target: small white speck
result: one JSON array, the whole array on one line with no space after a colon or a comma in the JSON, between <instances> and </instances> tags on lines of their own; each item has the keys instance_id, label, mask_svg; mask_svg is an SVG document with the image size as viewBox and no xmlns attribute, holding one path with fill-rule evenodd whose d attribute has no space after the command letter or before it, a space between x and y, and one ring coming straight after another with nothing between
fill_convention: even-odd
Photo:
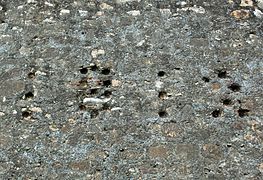
<instances>
[{"instance_id":1,"label":"small white speck","mask_svg":"<svg viewBox=\"0 0 263 180\"><path fill-rule=\"evenodd\" d=\"M45 5L52 7L54 7L54 4L47 2L45 2Z\"/></svg>"},{"instance_id":2,"label":"small white speck","mask_svg":"<svg viewBox=\"0 0 263 180\"><path fill-rule=\"evenodd\" d=\"M131 10L133 11L129 11L126 13L133 16L137 16L140 15L140 11L138 10Z\"/></svg>"},{"instance_id":3,"label":"small white speck","mask_svg":"<svg viewBox=\"0 0 263 180\"><path fill-rule=\"evenodd\" d=\"M155 83L155 87L159 89L162 88L163 84L164 83L160 81L156 81Z\"/></svg>"},{"instance_id":4,"label":"small white speck","mask_svg":"<svg viewBox=\"0 0 263 180\"><path fill-rule=\"evenodd\" d=\"M84 17L88 15L88 11L80 10L79 9L79 13L81 17Z\"/></svg>"},{"instance_id":5,"label":"small white speck","mask_svg":"<svg viewBox=\"0 0 263 180\"><path fill-rule=\"evenodd\" d=\"M119 107L115 107L110 110L113 111L121 110L123 109Z\"/></svg>"},{"instance_id":6,"label":"small white speck","mask_svg":"<svg viewBox=\"0 0 263 180\"><path fill-rule=\"evenodd\" d=\"M70 10L66 9L62 9L60 12L60 15L65 15L70 13Z\"/></svg>"}]
</instances>

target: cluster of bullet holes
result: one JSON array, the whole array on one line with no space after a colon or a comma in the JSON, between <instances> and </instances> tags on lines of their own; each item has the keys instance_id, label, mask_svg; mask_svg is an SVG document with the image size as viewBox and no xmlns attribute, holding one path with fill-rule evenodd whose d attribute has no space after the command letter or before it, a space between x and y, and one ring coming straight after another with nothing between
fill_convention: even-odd
<instances>
[{"instance_id":1,"label":"cluster of bullet holes","mask_svg":"<svg viewBox=\"0 0 263 180\"><path fill-rule=\"evenodd\" d=\"M168 114L166 110L164 109L163 109L159 111L158 114L160 118L164 118L168 116ZM167 92L163 91L160 91L158 95L158 98L162 100L164 100L167 96ZM166 73L163 71L159 71L157 75L159 76L157 77L161 77L165 76Z\"/></svg>"},{"instance_id":2,"label":"cluster of bullet holes","mask_svg":"<svg viewBox=\"0 0 263 180\"><path fill-rule=\"evenodd\" d=\"M85 78L83 78L79 81L79 85L86 95L93 97L98 97L108 98L112 96L112 92L110 88L112 84L112 80L111 79L99 80L95 80L91 78L88 77L88 72L90 71L99 73L106 76L111 74L111 72L110 68L101 68L96 65L97 64L93 64L88 67L80 67L79 70L80 74L85 75ZM109 104L104 103L100 109L97 109L97 107L87 106L84 104L80 104L79 106L79 110L84 111L88 111L90 112L90 116L92 119L97 117L99 114L100 110L110 110L110 108ZM92 86L96 86L97 87L92 87ZM96 82L95 84L93 83Z\"/></svg>"},{"instance_id":3,"label":"cluster of bullet holes","mask_svg":"<svg viewBox=\"0 0 263 180\"><path fill-rule=\"evenodd\" d=\"M227 86L232 92L239 92L241 89L241 85L238 85L240 84L234 82ZM222 79L227 78L228 78L228 75L226 70L216 70L217 76L217 77ZM251 110L240 108L237 111L238 116L240 117L244 117L249 115L249 111ZM216 109L211 113L212 117L217 118L221 116L222 114L222 109ZM226 106L229 106L233 104L233 101L231 99L227 98L221 100L222 104ZM210 82L210 78L208 77L202 77L202 80L206 83ZM242 103L239 100L237 101L240 103Z\"/></svg>"},{"instance_id":4,"label":"cluster of bullet holes","mask_svg":"<svg viewBox=\"0 0 263 180\"><path fill-rule=\"evenodd\" d=\"M23 99L28 100L32 100L34 97L34 92L30 91L29 91L25 92L25 93L23 97ZM33 113L29 110L26 110L22 111L22 117L25 118L29 118L32 114ZM35 76L35 71L32 71L28 73L27 76L28 79L32 80L34 79L36 75Z\"/></svg>"}]
</instances>

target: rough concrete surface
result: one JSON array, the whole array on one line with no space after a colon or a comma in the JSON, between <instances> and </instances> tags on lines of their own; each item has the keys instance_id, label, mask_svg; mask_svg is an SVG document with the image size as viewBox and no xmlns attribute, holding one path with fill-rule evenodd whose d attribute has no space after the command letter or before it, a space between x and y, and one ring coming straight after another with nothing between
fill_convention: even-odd
<instances>
[{"instance_id":1,"label":"rough concrete surface","mask_svg":"<svg viewBox=\"0 0 263 180\"><path fill-rule=\"evenodd\" d=\"M263 109L263 0L85 0L0 0L0 148L0 179L62 179L93 179L97 180L156 179L172 180L185 179L260 180L263 176Z\"/></svg>"}]
</instances>

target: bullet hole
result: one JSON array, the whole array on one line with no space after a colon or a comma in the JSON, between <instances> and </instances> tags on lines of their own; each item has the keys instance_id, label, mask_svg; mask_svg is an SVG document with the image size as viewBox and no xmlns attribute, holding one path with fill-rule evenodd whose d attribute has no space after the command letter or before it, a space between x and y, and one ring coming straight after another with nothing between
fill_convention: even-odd
<instances>
[{"instance_id":1,"label":"bullet hole","mask_svg":"<svg viewBox=\"0 0 263 180\"><path fill-rule=\"evenodd\" d=\"M165 72L163 71L159 71L158 74L159 77L163 77L165 74Z\"/></svg>"},{"instance_id":2,"label":"bullet hole","mask_svg":"<svg viewBox=\"0 0 263 180\"><path fill-rule=\"evenodd\" d=\"M90 67L91 71L97 71L98 69L97 65L91 65Z\"/></svg>"},{"instance_id":3,"label":"bullet hole","mask_svg":"<svg viewBox=\"0 0 263 180\"><path fill-rule=\"evenodd\" d=\"M107 80L103 81L103 86L110 86L112 84L111 80Z\"/></svg>"},{"instance_id":4,"label":"bullet hole","mask_svg":"<svg viewBox=\"0 0 263 180\"><path fill-rule=\"evenodd\" d=\"M30 79L34 79L35 77L35 72L29 72L28 75L29 80Z\"/></svg>"},{"instance_id":5,"label":"bullet hole","mask_svg":"<svg viewBox=\"0 0 263 180\"><path fill-rule=\"evenodd\" d=\"M98 89L90 89L90 94L93 95L98 93Z\"/></svg>"},{"instance_id":6,"label":"bullet hole","mask_svg":"<svg viewBox=\"0 0 263 180\"><path fill-rule=\"evenodd\" d=\"M124 152L126 150L122 148L118 150L121 152Z\"/></svg>"},{"instance_id":7,"label":"bullet hole","mask_svg":"<svg viewBox=\"0 0 263 180\"><path fill-rule=\"evenodd\" d=\"M27 92L25 95L25 99L32 99L34 96L35 95L31 92Z\"/></svg>"},{"instance_id":8,"label":"bullet hole","mask_svg":"<svg viewBox=\"0 0 263 180\"><path fill-rule=\"evenodd\" d=\"M110 105L106 103L104 103L102 107L102 110L106 110L104 111L110 110Z\"/></svg>"},{"instance_id":9,"label":"bullet hole","mask_svg":"<svg viewBox=\"0 0 263 180\"><path fill-rule=\"evenodd\" d=\"M230 85L229 84L228 88L233 91L236 92L240 91L241 87L238 83L234 83Z\"/></svg>"},{"instance_id":10,"label":"bullet hole","mask_svg":"<svg viewBox=\"0 0 263 180\"><path fill-rule=\"evenodd\" d=\"M106 69L102 69L101 72L103 75L107 75L110 74L110 69L108 68L104 68Z\"/></svg>"},{"instance_id":11,"label":"bullet hole","mask_svg":"<svg viewBox=\"0 0 263 180\"><path fill-rule=\"evenodd\" d=\"M88 70L87 68L83 67L79 70L81 74L87 74Z\"/></svg>"},{"instance_id":12,"label":"bullet hole","mask_svg":"<svg viewBox=\"0 0 263 180\"><path fill-rule=\"evenodd\" d=\"M153 166L151 167L155 168L159 165L155 163L151 165Z\"/></svg>"},{"instance_id":13,"label":"bullet hole","mask_svg":"<svg viewBox=\"0 0 263 180\"><path fill-rule=\"evenodd\" d=\"M99 111L97 110L92 110L90 113L90 115L91 119L95 118L99 115Z\"/></svg>"},{"instance_id":14,"label":"bullet hole","mask_svg":"<svg viewBox=\"0 0 263 180\"><path fill-rule=\"evenodd\" d=\"M80 106L79 104L79 109L82 111L86 110L86 106L82 104Z\"/></svg>"},{"instance_id":15,"label":"bullet hole","mask_svg":"<svg viewBox=\"0 0 263 180\"><path fill-rule=\"evenodd\" d=\"M218 77L221 78L227 78L227 72L224 70L219 70L218 73Z\"/></svg>"},{"instance_id":16,"label":"bullet hole","mask_svg":"<svg viewBox=\"0 0 263 180\"><path fill-rule=\"evenodd\" d=\"M240 43L238 43L238 47L242 47L243 45Z\"/></svg>"},{"instance_id":17,"label":"bullet hole","mask_svg":"<svg viewBox=\"0 0 263 180\"><path fill-rule=\"evenodd\" d=\"M227 144L227 147L230 148L233 146L231 144Z\"/></svg>"},{"instance_id":18,"label":"bullet hole","mask_svg":"<svg viewBox=\"0 0 263 180\"><path fill-rule=\"evenodd\" d=\"M98 172L101 172L103 170L100 168L96 168L97 173Z\"/></svg>"},{"instance_id":19,"label":"bullet hole","mask_svg":"<svg viewBox=\"0 0 263 180\"><path fill-rule=\"evenodd\" d=\"M36 34L32 39L38 39L39 38Z\"/></svg>"},{"instance_id":20,"label":"bullet hole","mask_svg":"<svg viewBox=\"0 0 263 180\"><path fill-rule=\"evenodd\" d=\"M220 109L217 109L212 112L212 117L217 118L222 114L220 113L222 113Z\"/></svg>"},{"instance_id":21,"label":"bullet hole","mask_svg":"<svg viewBox=\"0 0 263 180\"><path fill-rule=\"evenodd\" d=\"M209 82L211 80L207 77L202 77L202 80L205 82Z\"/></svg>"},{"instance_id":22,"label":"bullet hole","mask_svg":"<svg viewBox=\"0 0 263 180\"><path fill-rule=\"evenodd\" d=\"M29 118L27 117L31 116L32 113L29 111L23 111L22 114L23 119L24 118Z\"/></svg>"},{"instance_id":23,"label":"bullet hole","mask_svg":"<svg viewBox=\"0 0 263 180\"><path fill-rule=\"evenodd\" d=\"M251 111L247 109L243 109L241 107L238 111L239 118L240 117L248 116L248 113Z\"/></svg>"},{"instance_id":24,"label":"bullet hole","mask_svg":"<svg viewBox=\"0 0 263 180\"><path fill-rule=\"evenodd\" d=\"M173 69L177 70L181 70L181 68L177 67Z\"/></svg>"},{"instance_id":25,"label":"bullet hole","mask_svg":"<svg viewBox=\"0 0 263 180\"><path fill-rule=\"evenodd\" d=\"M112 94L112 92L108 90L105 90L103 94L105 97L110 97Z\"/></svg>"},{"instance_id":26,"label":"bullet hole","mask_svg":"<svg viewBox=\"0 0 263 180\"><path fill-rule=\"evenodd\" d=\"M165 91L161 91L161 93L160 91L158 97L163 100L164 99L167 97L167 93Z\"/></svg>"},{"instance_id":27,"label":"bullet hole","mask_svg":"<svg viewBox=\"0 0 263 180\"><path fill-rule=\"evenodd\" d=\"M224 99L223 98L222 103L227 106L232 104L232 100L230 99Z\"/></svg>"},{"instance_id":28,"label":"bullet hole","mask_svg":"<svg viewBox=\"0 0 263 180\"><path fill-rule=\"evenodd\" d=\"M162 110L158 112L159 117L164 118L168 116L168 113L164 110Z\"/></svg>"}]
</instances>

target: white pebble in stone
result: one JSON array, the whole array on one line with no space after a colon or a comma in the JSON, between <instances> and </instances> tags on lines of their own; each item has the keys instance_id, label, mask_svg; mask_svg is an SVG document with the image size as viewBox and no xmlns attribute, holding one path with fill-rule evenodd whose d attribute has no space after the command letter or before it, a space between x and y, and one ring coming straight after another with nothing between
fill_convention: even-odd
<instances>
[{"instance_id":1,"label":"white pebble in stone","mask_svg":"<svg viewBox=\"0 0 263 180\"><path fill-rule=\"evenodd\" d=\"M80 10L79 9L79 13L81 17L84 17L88 15L88 11Z\"/></svg>"},{"instance_id":2,"label":"white pebble in stone","mask_svg":"<svg viewBox=\"0 0 263 180\"><path fill-rule=\"evenodd\" d=\"M138 10L131 10L133 11L129 11L126 13L133 16L137 16L140 15L140 11Z\"/></svg>"},{"instance_id":3,"label":"white pebble in stone","mask_svg":"<svg viewBox=\"0 0 263 180\"><path fill-rule=\"evenodd\" d=\"M91 55L93 58L97 58L98 55L104 55L105 53L106 52L102 49L93 49L91 53Z\"/></svg>"},{"instance_id":4,"label":"white pebble in stone","mask_svg":"<svg viewBox=\"0 0 263 180\"><path fill-rule=\"evenodd\" d=\"M66 9L62 9L60 12L60 15L66 15L70 13L70 10Z\"/></svg>"},{"instance_id":5,"label":"white pebble in stone","mask_svg":"<svg viewBox=\"0 0 263 180\"><path fill-rule=\"evenodd\" d=\"M257 6L262 9L263 9L263 0L257 0Z\"/></svg>"},{"instance_id":6,"label":"white pebble in stone","mask_svg":"<svg viewBox=\"0 0 263 180\"><path fill-rule=\"evenodd\" d=\"M114 8L112 6L105 3L102 3L102 5L101 3L99 7L103 10L112 10Z\"/></svg>"},{"instance_id":7,"label":"white pebble in stone","mask_svg":"<svg viewBox=\"0 0 263 180\"><path fill-rule=\"evenodd\" d=\"M108 102L111 98L102 99L96 98L84 98L83 101L83 103L94 103L96 104L99 103L97 104L104 103Z\"/></svg>"},{"instance_id":8,"label":"white pebble in stone","mask_svg":"<svg viewBox=\"0 0 263 180\"><path fill-rule=\"evenodd\" d=\"M45 6L46 5L50 7L54 7L54 4L47 2L45 2Z\"/></svg>"},{"instance_id":9,"label":"white pebble in stone","mask_svg":"<svg viewBox=\"0 0 263 180\"><path fill-rule=\"evenodd\" d=\"M263 12L261 11L257 8L255 8L254 12L253 12L256 17L259 18L263 18Z\"/></svg>"},{"instance_id":10,"label":"white pebble in stone","mask_svg":"<svg viewBox=\"0 0 263 180\"><path fill-rule=\"evenodd\" d=\"M116 3L119 4L128 2L132 2L135 1L140 2L142 0L116 0Z\"/></svg>"},{"instance_id":11,"label":"white pebble in stone","mask_svg":"<svg viewBox=\"0 0 263 180\"><path fill-rule=\"evenodd\" d=\"M253 1L251 0L241 0L240 6L243 7L252 7L253 5Z\"/></svg>"},{"instance_id":12,"label":"white pebble in stone","mask_svg":"<svg viewBox=\"0 0 263 180\"><path fill-rule=\"evenodd\" d=\"M36 1L34 0L27 0L27 3L36 3Z\"/></svg>"}]
</instances>

